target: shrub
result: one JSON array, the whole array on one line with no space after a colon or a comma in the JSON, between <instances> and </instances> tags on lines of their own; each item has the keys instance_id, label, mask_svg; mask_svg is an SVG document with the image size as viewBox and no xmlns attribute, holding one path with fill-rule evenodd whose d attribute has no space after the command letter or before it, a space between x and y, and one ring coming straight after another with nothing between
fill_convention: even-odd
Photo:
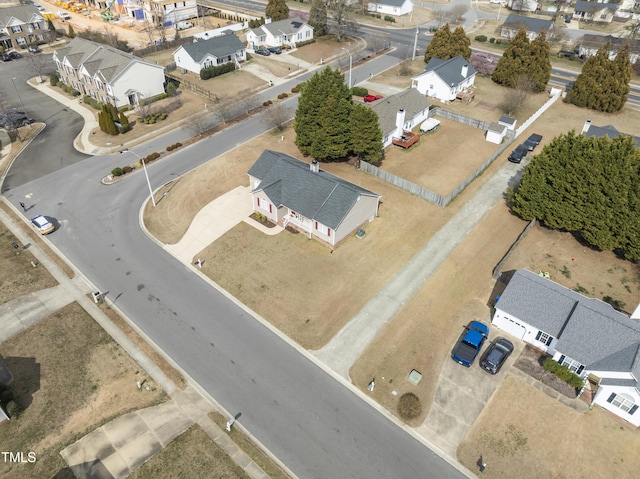
<instances>
[{"instance_id":1,"label":"shrub","mask_svg":"<svg viewBox=\"0 0 640 479\"><path fill-rule=\"evenodd\" d=\"M162 113L159 115L159 119L161 120L165 120L168 116L167 113Z\"/></svg>"},{"instance_id":2,"label":"shrub","mask_svg":"<svg viewBox=\"0 0 640 479\"><path fill-rule=\"evenodd\" d=\"M288 94L286 93L282 93L277 96L278 99L284 99L288 97Z\"/></svg>"},{"instance_id":3,"label":"shrub","mask_svg":"<svg viewBox=\"0 0 640 479\"><path fill-rule=\"evenodd\" d=\"M489 39L489 42L493 44L494 42L495 44L496 39L493 37Z\"/></svg>"},{"instance_id":4,"label":"shrub","mask_svg":"<svg viewBox=\"0 0 640 479\"><path fill-rule=\"evenodd\" d=\"M123 174L125 174L129 173L134 170L133 169L131 166L127 165L122 168Z\"/></svg>"},{"instance_id":5,"label":"shrub","mask_svg":"<svg viewBox=\"0 0 640 479\"><path fill-rule=\"evenodd\" d=\"M51 86L57 86L59 79L55 73L52 73L49 78L49 79Z\"/></svg>"},{"instance_id":6,"label":"shrub","mask_svg":"<svg viewBox=\"0 0 640 479\"><path fill-rule=\"evenodd\" d=\"M484 35L479 35L475 37L475 41L480 42L485 42L487 41L487 37Z\"/></svg>"},{"instance_id":7,"label":"shrub","mask_svg":"<svg viewBox=\"0 0 640 479\"><path fill-rule=\"evenodd\" d=\"M264 107L271 105L273 102L270 100L266 100L268 101L263 102L263 106L266 106Z\"/></svg>"},{"instance_id":8,"label":"shrub","mask_svg":"<svg viewBox=\"0 0 640 479\"><path fill-rule=\"evenodd\" d=\"M397 408L399 414L401 418L408 421L417 417L421 414L422 410L420 401L418 397L413 393L409 392L402 395L399 400Z\"/></svg>"},{"instance_id":9,"label":"shrub","mask_svg":"<svg viewBox=\"0 0 640 479\"><path fill-rule=\"evenodd\" d=\"M13 400L6 405L6 411L10 418L18 418L21 414L23 411L22 407L20 405L17 401Z\"/></svg>"},{"instance_id":10,"label":"shrub","mask_svg":"<svg viewBox=\"0 0 640 479\"><path fill-rule=\"evenodd\" d=\"M115 167L111 172L111 173L114 177L118 177L124 174L124 172L122 168L120 167Z\"/></svg>"},{"instance_id":11,"label":"shrub","mask_svg":"<svg viewBox=\"0 0 640 479\"><path fill-rule=\"evenodd\" d=\"M299 91L300 90L296 87L294 87L291 89L291 93L298 93Z\"/></svg>"},{"instance_id":12,"label":"shrub","mask_svg":"<svg viewBox=\"0 0 640 479\"><path fill-rule=\"evenodd\" d=\"M393 16L385 15L383 20L391 23L395 23L395 18Z\"/></svg>"},{"instance_id":13,"label":"shrub","mask_svg":"<svg viewBox=\"0 0 640 479\"><path fill-rule=\"evenodd\" d=\"M368 89L361 87L356 86L351 88L351 94L355 96L363 97L367 95L368 93Z\"/></svg>"},{"instance_id":14,"label":"shrub","mask_svg":"<svg viewBox=\"0 0 640 479\"><path fill-rule=\"evenodd\" d=\"M300 42L296 42L296 47L299 48L306 45L312 44L316 42L316 39L312 39L308 40Z\"/></svg>"},{"instance_id":15,"label":"shrub","mask_svg":"<svg viewBox=\"0 0 640 479\"><path fill-rule=\"evenodd\" d=\"M160 157L160 154L156 152L153 152L145 157L144 159L144 163L146 164L155 160Z\"/></svg>"},{"instance_id":16,"label":"shrub","mask_svg":"<svg viewBox=\"0 0 640 479\"><path fill-rule=\"evenodd\" d=\"M495 44L501 44L502 42L502 40L500 39L496 39Z\"/></svg>"},{"instance_id":17,"label":"shrub","mask_svg":"<svg viewBox=\"0 0 640 479\"><path fill-rule=\"evenodd\" d=\"M165 93L161 93L152 97L146 98L141 98L139 101L140 104L144 106L145 105L167 98L169 96Z\"/></svg>"},{"instance_id":18,"label":"shrub","mask_svg":"<svg viewBox=\"0 0 640 479\"><path fill-rule=\"evenodd\" d=\"M543 367L550 372L568 384L575 389L578 389L582 387L584 383L583 379L571 371L568 367L561 365L557 362L551 358L546 358L543 363Z\"/></svg>"},{"instance_id":19,"label":"shrub","mask_svg":"<svg viewBox=\"0 0 640 479\"><path fill-rule=\"evenodd\" d=\"M129 111L133 109L133 106L129 105L123 105L116 110L119 112L125 112Z\"/></svg>"},{"instance_id":20,"label":"shrub","mask_svg":"<svg viewBox=\"0 0 640 479\"><path fill-rule=\"evenodd\" d=\"M231 62L218 66L214 66L208 67L201 69L200 74L200 79L205 80L210 79L235 70L235 64Z\"/></svg>"},{"instance_id":21,"label":"shrub","mask_svg":"<svg viewBox=\"0 0 640 479\"><path fill-rule=\"evenodd\" d=\"M176 92L176 84L170 81L167 84L166 88L166 92L168 96L172 97L175 96Z\"/></svg>"},{"instance_id":22,"label":"shrub","mask_svg":"<svg viewBox=\"0 0 640 479\"><path fill-rule=\"evenodd\" d=\"M69 92L73 97L77 97L81 95L80 91L77 90L73 88L71 88L70 87Z\"/></svg>"}]
</instances>

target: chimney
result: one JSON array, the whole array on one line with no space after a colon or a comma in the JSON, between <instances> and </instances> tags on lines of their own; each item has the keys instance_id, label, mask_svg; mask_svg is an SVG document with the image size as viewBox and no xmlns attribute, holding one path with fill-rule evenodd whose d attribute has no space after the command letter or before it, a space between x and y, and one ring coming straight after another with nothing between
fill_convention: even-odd
<instances>
[{"instance_id":1,"label":"chimney","mask_svg":"<svg viewBox=\"0 0 640 479\"><path fill-rule=\"evenodd\" d=\"M591 125L591 120L589 119L588 118L585 122L585 123L581 132L581 134L583 134L587 133Z\"/></svg>"},{"instance_id":2,"label":"chimney","mask_svg":"<svg viewBox=\"0 0 640 479\"><path fill-rule=\"evenodd\" d=\"M401 136L404 130L405 116L406 113L404 109L400 109L397 114L396 121L396 132L394 136L398 137Z\"/></svg>"},{"instance_id":3,"label":"chimney","mask_svg":"<svg viewBox=\"0 0 640 479\"><path fill-rule=\"evenodd\" d=\"M315 172L315 173L319 172L319 165L318 161L314 159L310 164L310 171Z\"/></svg>"},{"instance_id":4,"label":"chimney","mask_svg":"<svg viewBox=\"0 0 640 479\"><path fill-rule=\"evenodd\" d=\"M462 77L465 78L467 77L468 71L468 64L464 64L462 67L461 72Z\"/></svg>"}]
</instances>

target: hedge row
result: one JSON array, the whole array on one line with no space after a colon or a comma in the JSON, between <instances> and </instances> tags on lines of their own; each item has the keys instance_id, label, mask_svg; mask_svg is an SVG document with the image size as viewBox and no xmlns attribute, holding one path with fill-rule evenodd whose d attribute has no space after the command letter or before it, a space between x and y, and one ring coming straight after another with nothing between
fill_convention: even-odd
<instances>
[{"instance_id":1,"label":"hedge row","mask_svg":"<svg viewBox=\"0 0 640 479\"><path fill-rule=\"evenodd\" d=\"M583 387L584 381L583 379L571 371L568 367L561 365L556 361L551 358L546 358L543 363L543 367L550 372L568 384L575 389L579 389Z\"/></svg>"},{"instance_id":2,"label":"hedge row","mask_svg":"<svg viewBox=\"0 0 640 479\"><path fill-rule=\"evenodd\" d=\"M204 68L200 70L200 78L203 80L207 80L235 70L235 64L232 62L231 62L218 66L213 66Z\"/></svg>"},{"instance_id":3,"label":"hedge row","mask_svg":"<svg viewBox=\"0 0 640 479\"><path fill-rule=\"evenodd\" d=\"M178 142L177 143L170 145L166 147L166 151L173 151L173 150L178 148L182 146L182 143Z\"/></svg>"}]
</instances>

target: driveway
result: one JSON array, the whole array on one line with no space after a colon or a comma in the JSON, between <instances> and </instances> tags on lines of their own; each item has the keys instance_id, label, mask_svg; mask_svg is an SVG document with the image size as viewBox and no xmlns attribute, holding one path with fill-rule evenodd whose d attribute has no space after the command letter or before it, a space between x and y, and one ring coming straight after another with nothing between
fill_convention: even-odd
<instances>
[{"instance_id":1,"label":"driveway","mask_svg":"<svg viewBox=\"0 0 640 479\"><path fill-rule=\"evenodd\" d=\"M434 400L427 418L421 426L417 429L420 434L430 438L443 450L455 457L458 446L463 440L506 374L511 368L523 349L523 343L512 338L495 328L490 328L490 334L475 362L469 369L450 359L446 359L440 374ZM481 369L478 365L480 357L489 346L499 335L505 336L513 342L515 349L498 374L493 376ZM485 318L483 322L490 324L490 318Z\"/></svg>"}]
</instances>

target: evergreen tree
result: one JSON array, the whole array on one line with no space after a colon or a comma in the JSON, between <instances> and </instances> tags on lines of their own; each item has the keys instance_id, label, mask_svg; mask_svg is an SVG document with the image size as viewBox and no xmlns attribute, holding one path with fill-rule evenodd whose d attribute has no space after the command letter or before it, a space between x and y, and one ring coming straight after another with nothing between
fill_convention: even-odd
<instances>
[{"instance_id":1,"label":"evergreen tree","mask_svg":"<svg viewBox=\"0 0 640 479\"><path fill-rule=\"evenodd\" d=\"M462 27L457 27L453 32L451 36L451 49L449 53L449 58L453 58L457 56L462 56L465 60L469 61L472 53L471 48L471 40L466 34Z\"/></svg>"},{"instance_id":2,"label":"evergreen tree","mask_svg":"<svg viewBox=\"0 0 640 479\"><path fill-rule=\"evenodd\" d=\"M67 32L68 37L72 39L76 37L75 31L74 30L71 24L69 24L68 29L68 34Z\"/></svg>"},{"instance_id":3,"label":"evergreen tree","mask_svg":"<svg viewBox=\"0 0 640 479\"><path fill-rule=\"evenodd\" d=\"M289 17L289 8L284 0L269 0L265 9L265 15L270 18L273 22L286 19Z\"/></svg>"},{"instance_id":4,"label":"evergreen tree","mask_svg":"<svg viewBox=\"0 0 640 479\"><path fill-rule=\"evenodd\" d=\"M129 129L129 122L128 118L125 114L124 112L120 112L119 117L120 129L120 133L125 133L130 130Z\"/></svg>"},{"instance_id":5,"label":"evergreen tree","mask_svg":"<svg viewBox=\"0 0 640 479\"><path fill-rule=\"evenodd\" d=\"M453 57L447 55L451 48L452 38L452 34L448 23L447 23L435 32L431 40L425 51L424 60L427 65L432 58L438 58L444 60L452 58Z\"/></svg>"},{"instance_id":6,"label":"evergreen tree","mask_svg":"<svg viewBox=\"0 0 640 479\"><path fill-rule=\"evenodd\" d=\"M519 187L511 197L512 210L524 219L536 218L550 228L567 230L580 234L585 241L601 250L621 250L628 259L640 260L640 218L637 214L640 195L640 152L632 138L624 135L612 140L605 136L598 139L570 132L554 139L527 167Z\"/></svg>"},{"instance_id":7,"label":"evergreen tree","mask_svg":"<svg viewBox=\"0 0 640 479\"><path fill-rule=\"evenodd\" d=\"M108 103L102 105L102 108L98 116L99 118L99 126L101 130L109 134L113 135L117 135L119 132L115 122L118 118L117 113L115 113L115 120L114 117L115 107Z\"/></svg>"},{"instance_id":8,"label":"evergreen tree","mask_svg":"<svg viewBox=\"0 0 640 479\"><path fill-rule=\"evenodd\" d=\"M325 0L312 0L310 11L308 24L314 28L314 37L320 37L325 35L328 33L327 20L327 8Z\"/></svg>"},{"instance_id":9,"label":"evergreen tree","mask_svg":"<svg viewBox=\"0 0 640 479\"><path fill-rule=\"evenodd\" d=\"M294 129L296 133L295 143L303 154L307 155L312 154L312 147L315 143L316 137L325 125L325 105L333 98L333 105L338 106L339 102L335 101L342 99L352 104L352 95L344 80L344 75L338 71L328 67L323 70L314 74L303 86L300 95L294 123ZM342 130L348 130L348 116Z\"/></svg>"},{"instance_id":10,"label":"evergreen tree","mask_svg":"<svg viewBox=\"0 0 640 479\"><path fill-rule=\"evenodd\" d=\"M628 46L619 51L614 60L609 60L610 43L606 42L594 56L590 57L584 65L581 74L577 77L574 85L567 95L565 101L577 106L610 113L618 111L625 105L630 88L629 84L631 76L630 51Z\"/></svg>"},{"instance_id":11,"label":"evergreen tree","mask_svg":"<svg viewBox=\"0 0 640 479\"><path fill-rule=\"evenodd\" d=\"M351 151L362 160L377 165L382 158L382 132L379 126L378 117L376 113L370 108L361 104L354 104L349 120L351 143Z\"/></svg>"},{"instance_id":12,"label":"evergreen tree","mask_svg":"<svg viewBox=\"0 0 640 479\"><path fill-rule=\"evenodd\" d=\"M530 45L524 28L522 28L511 41L500 59L492 76L492 80L500 85L512 88L516 85L518 78L524 71L523 66L527 66L524 62L528 58L528 54Z\"/></svg>"},{"instance_id":13,"label":"evergreen tree","mask_svg":"<svg viewBox=\"0 0 640 479\"><path fill-rule=\"evenodd\" d=\"M527 59L523 63L524 70L520 73L527 73L533 85L533 92L541 92L545 90L550 78L551 74L550 49L544 33L542 32L531 42Z\"/></svg>"},{"instance_id":14,"label":"evergreen tree","mask_svg":"<svg viewBox=\"0 0 640 479\"><path fill-rule=\"evenodd\" d=\"M351 139L349 133L349 120L353 104L351 98L347 99L341 96L335 94L327 97L319 113L320 124L316 132L311 148L311 156L320 161L330 161L344 159L349 155L351 148Z\"/></svg>"}]
</instances>

